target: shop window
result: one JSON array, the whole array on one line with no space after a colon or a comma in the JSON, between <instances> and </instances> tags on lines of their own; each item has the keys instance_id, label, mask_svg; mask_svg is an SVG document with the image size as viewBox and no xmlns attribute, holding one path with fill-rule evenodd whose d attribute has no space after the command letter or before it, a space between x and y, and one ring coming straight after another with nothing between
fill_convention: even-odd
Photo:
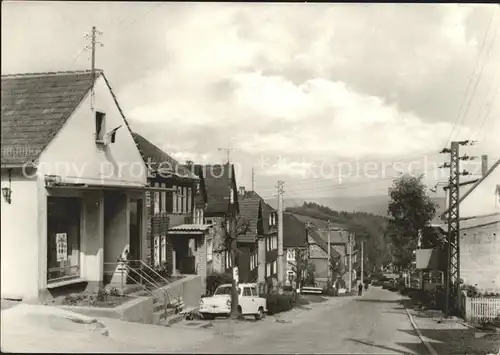
<instances>
[{"instance_id":1,"label":"shop window","mask_svg":"<svg viewBox=\"0 0 500 355\"><path fill-rule=\"evenodd\" d=\"M80 255L81 245L80 234L81 212L81 200L77 198L61 198L49 197L47 204L47 273L48 282L55 282L80 276Z\"/></svg>"}]
</instances>

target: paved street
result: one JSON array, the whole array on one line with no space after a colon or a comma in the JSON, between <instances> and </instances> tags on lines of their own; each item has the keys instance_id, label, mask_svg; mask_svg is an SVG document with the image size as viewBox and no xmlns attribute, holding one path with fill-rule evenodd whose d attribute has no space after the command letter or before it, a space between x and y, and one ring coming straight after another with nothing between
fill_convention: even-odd
<instances>
[{"instance_id":1,"label":"paved street","mask_svg":"<svg viewBox=\"0 0 500 355\"><path fill-rule=\"evenodd\" d=\"M426 349L414 331L404 309L399 303L400 295L377 288L372 288L362 298L334 298L324 303L312 305L309 309L295 310L280 317L284 323L277 323L271 317L257 326L252 322L238 323L232 330L227 326L215 324L224 334L190 348L186 347L183 351L249 353L352 353L393 354L428 354Z\"/></svg>"}]
</instances>

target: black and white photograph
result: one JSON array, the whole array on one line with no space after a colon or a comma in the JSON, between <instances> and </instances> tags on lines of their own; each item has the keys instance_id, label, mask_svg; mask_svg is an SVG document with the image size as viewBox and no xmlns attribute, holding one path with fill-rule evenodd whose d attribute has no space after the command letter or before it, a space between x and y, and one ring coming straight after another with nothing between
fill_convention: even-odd
<instances>
[{"instance_id":1,"label":"black and white photograph","mask_svg":"<svg viewBox=\"0 0 500 355\"><path fill-rule=\"evenodd\" d=\"M81 1L9 1L1 1L1 352L6 353L139 353L500 355L500 5L493 2L452 3Z\"/></svg>"}]
</instances>

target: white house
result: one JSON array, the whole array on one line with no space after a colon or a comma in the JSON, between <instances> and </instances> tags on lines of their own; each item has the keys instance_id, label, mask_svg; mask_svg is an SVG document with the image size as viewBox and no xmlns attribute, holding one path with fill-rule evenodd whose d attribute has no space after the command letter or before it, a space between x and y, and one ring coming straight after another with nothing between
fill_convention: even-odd
<instances>
[{"instance_id":1,"label":"white house","mask_svg":"<svg viewBox=\"0 0 500 355\"><path fill-rule=\"evenodd\" d=\"M132 136L130 129L103 72L82 71L33 74L5 75L2 79L1 199L1 297L26 301L39 300L49 294L51 289L64 287L68 284L86 282L93 288L102 285L106 272L110 282L118 282L117 259L125 255L130 259L145 259L146 247L144 215L144 192L148 190L146 166Z\"/></svg>"},{"instance_id":2,"label":"white house","mask_svg":"<svg viewBox=\"0 0 500 355\"><path fill-rule=\"evenodd\" d=\"M460 275L466 284L475 285L482 291L489 292L500 292L500 172L500 159L489 168L485 166L483 170L483 176L473 184L461 186L459 203L460 217ZM441 216L445 220L448 212L447 209Z\"/></svg>"}]
</instances>

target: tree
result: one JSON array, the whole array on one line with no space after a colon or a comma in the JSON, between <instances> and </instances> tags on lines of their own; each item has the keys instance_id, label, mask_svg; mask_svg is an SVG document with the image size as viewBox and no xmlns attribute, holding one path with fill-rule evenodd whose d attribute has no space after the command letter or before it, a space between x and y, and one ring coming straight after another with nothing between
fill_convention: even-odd
<instances>
[{"instance_id":1,"label":"tree","mask_svg":"<svg viewBox=\"0 0 500 355\"><path fill-rule=\"evenodd\" d=\"M305 279L304 281L304 276L306 276L309 264L308 253L307 249L301 248L297 248L293 251L295 251L295 262L288 261L289 265L296 276L297 287L300 288L304 285Z\"/></svg>"},{"instance_id":2,"label":"tree","mask_svg":"<svg viewBox=\"0 0 500 355\"><path fill-rule=\"evenodd\" d=\"M389 190L390 201L388 207L389 219L388 234L392 242L392 250L396 265L402 268L408 268L411 264L413 260L413 252L417 246L419 232L436 216L436 205L426 193L426 186L423 182L423 175L418 176L404 175L394 181L393 185Z\"/></svg>"},{"instance_id":3,"label":"tree","mask_svg":"<svg viewBox=\"0 0 500 355\"><path fill-rule=\"evenodd\" d=\"M233 269L238 265L238 256L241 252L237 247L237 240L238 236L246 234L249 229L250 221L246 220L239 216L234 219L227 215L221 226L223 231L220 243L217 247L217 251L229 251ZM238 309L238 294L236 282L233 277L232 285L231 300L231 318L236 318L240 316Z\"/></svg>"}]
</instances>

